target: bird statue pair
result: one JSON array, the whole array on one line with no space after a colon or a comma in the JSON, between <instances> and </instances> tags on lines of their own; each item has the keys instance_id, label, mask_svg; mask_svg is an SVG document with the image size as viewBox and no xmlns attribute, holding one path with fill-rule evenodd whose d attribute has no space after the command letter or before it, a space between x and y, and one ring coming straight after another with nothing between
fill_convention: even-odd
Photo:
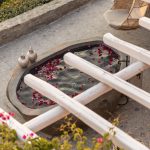
<instances>
[{"instance_id":1,"label":"bird statue pair","mask_svg":"<svg viewBox=\"0 0 150 150\"><path fill-rule=\"evenodd\" d=\"M37 59L37 54L30 46L30 48L26 55L21 55L18 59L18 63L21 68L26 68L29 64L30 63L34 63Z\"/></svg>"}]
</instances>

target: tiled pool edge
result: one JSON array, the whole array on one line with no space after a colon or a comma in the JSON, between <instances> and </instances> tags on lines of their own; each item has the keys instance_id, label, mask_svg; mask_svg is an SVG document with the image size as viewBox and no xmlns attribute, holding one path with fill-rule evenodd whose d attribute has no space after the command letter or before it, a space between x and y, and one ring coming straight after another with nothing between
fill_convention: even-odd
<instances>
[{"instance_id":1,"label":"tiled pool edge","mask_svg":"<svg viewBox=\"0 0 150 150\"><path fill-rule=\"evenodd\" d=\"M28 33L36 29L41 25L50 23L58 19L69 12L85 4L92 0L53 0L53 1L43 5L35 8L31 10L12 18L0 23L0 45L6 44L6 43L15 39L19 37L24 34Z\"/></svg>"}]
</instances>

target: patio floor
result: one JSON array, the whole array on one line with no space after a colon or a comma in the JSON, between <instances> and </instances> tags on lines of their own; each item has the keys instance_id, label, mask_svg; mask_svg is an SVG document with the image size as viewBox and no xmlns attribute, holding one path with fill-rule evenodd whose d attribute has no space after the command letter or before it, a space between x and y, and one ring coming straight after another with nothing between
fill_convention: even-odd
<instances>
[{"instance_id":1,"label":"patio floor","mask_svg":"<svg viewBox=\"0 0 150 150\"><path fill-rule=\"evenodd\" d=\"M116 30L108 26L106 22L103 17L103 13L110 8L112 4L110 0L92 0L91 2L84 6L72 12L53 23L43 26L42 26L37 30L29 34L23 36L18 39L0 47L0 79L1 83L0 88L0 107L7 111L11 111L16 112L16 119L20 121L20 122L24 122L24 120L17 110L11 105L7 99L6 94L6 89L9 78L10 79L13 70L17 63L17 58L24 52L26 53L29 47L31 46L37 51L39 55L49 49L65 42L89 38L97 36L102 37L105 33L110 32L122 39L130 42L140 46L147 49L150 49L150 33L145 29L141 28L134 30L128 31L124 31ZM116 115L120 115L120 128L121 128L137 139L141 141L150 147L150 111L144 107L131 100L130 100L128 104L124 106L118 108L115 113ZM143 89L150 92L150 70L144 73L143 84ZM87 131L88 135L93 135L96 133L89 129Z\"/></svg>"}]
</instances>

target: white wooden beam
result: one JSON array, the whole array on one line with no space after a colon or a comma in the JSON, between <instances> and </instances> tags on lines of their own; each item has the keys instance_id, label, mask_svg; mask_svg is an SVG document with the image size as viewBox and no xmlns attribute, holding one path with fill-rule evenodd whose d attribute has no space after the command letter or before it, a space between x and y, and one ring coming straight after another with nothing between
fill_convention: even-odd
<instances>
[{"instance_id":1,"label":"white wooden beam","mask_svg":"<svg viewBox=\"0 0 150 150\"><path fill-rule=\"evenodd\" d=\"M150 18L144 17L143 17L139 19L139 22L140 26L141 26L149 30L150 30Z\"/></svg>"},{"instance_id":2,"label":"white wooden beam","mask_svg":"<svg viewBox=\"0 0 150 150\"><path fill-rule=\"evenodd\" d=\"M108 85L118 91L124 94L141 104L150 109L150 93L147 92L123 80L115 75L113 75L110 73L87 61L71 53L68 53L64 55L64 61L68 64L91 76L99 81L100 81Z\"/></svg>"},{"instance_id":3,"label":"white wooden beam","mask_svg":"<svg viewBox=\"0 0 150 150\"><path fill-rule=\"evenodd\" d=\"M24 124L24 125L30 129L35 132L37 132L48 126L61 119L70 113L60 106L58 106L50 110L45 113L38 116L30 120ZM74 100L78 101L83 104L85 105L89 103L97 98L102 95L112 90L112 88L102 83L98 83L98 84L90 88L73 98ZM149 68L149 66L141 62L136 62L127 67L117 73L116 72L116 77L117 76L125 80L127 80L131 78L145 70Z\"/></svg>"},{"instance_id":4,"label":"white wooden beam","mask_svg":"<svg viewBox=\"0 0 150 150\"><path fill-rule=\"evenodd\" d=\"M114 36L110 33L108 33L104 35L103 38L104 43L118 50L119 51L120 51L132 57L137 59L138 60L143 62L149 65L150 65L150 51L149 51L145 49L132 44L124 41Z\"/></svg>"},{"instance_id":5,"label":"white wooden beam","mask_svg":"<svg viewBox=\"0 0 150 150\"><path fill-rule=\"evenodd\" d=\"M89 109L77 101L75 101L67 95L62 92L53 86L42 80L30 74L25 76L24 80L26 84L34 89L40 93L48 98L53 100L61 106L65 108L67 110L72 113L77 117L96 131L101 134L108 133L110 130L110 128L114 128L114 132L117 134L111 134L110 138L112 139L113 143L121 148L123 148L129 150L149 150L149 148L148 148L139 142L135 140L130 136L118 128L113 126L113 125L106 120Z\"/></svg>"},{"instance_id":6,"label":"white wooden beam","mask_svg":"<svg viewBox=\"0 0 150 150\"><path fill-rule=\"evenodd\" d=\"M0 120L0 124L5 123L9 126L7 127L11 127L10 128L15 130L19 139L19 140L24 141L28 139L30 136L30 138L34 138L38 136L25 126L21 124L17 121L9 114L2 109L0 107L0 116L1 114Z\"/></svg>"}]
</instances>

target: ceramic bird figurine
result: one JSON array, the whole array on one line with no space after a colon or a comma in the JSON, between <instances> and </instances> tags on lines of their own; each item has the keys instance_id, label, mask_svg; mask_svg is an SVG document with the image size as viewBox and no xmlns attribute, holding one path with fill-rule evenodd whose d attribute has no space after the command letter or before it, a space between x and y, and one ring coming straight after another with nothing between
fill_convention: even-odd
<instances>
[{"instance_id":1,"label":"ceramic bird figurine","mask_svg":"<svg viewBox=\"0 0 150 150\"><path fill-rule=\"evenodd\" d=\"M31 63L35 62L37 58L37 54L32 48L31 46L28 52L27 51L27 56L29 60Z\"/></svg>"},{"instance_id":2,"label":"ceramic bird figurine","mask_svg":"<svg viewBox=\"0 0 150 150\"><path fill-rule=\"evenodd\" d=\"M27 58L25 55L21 55L18 59L18 62L21 68L26 68L28 66L29 62L28 56Z\"/></svg>"}]
</instances>

